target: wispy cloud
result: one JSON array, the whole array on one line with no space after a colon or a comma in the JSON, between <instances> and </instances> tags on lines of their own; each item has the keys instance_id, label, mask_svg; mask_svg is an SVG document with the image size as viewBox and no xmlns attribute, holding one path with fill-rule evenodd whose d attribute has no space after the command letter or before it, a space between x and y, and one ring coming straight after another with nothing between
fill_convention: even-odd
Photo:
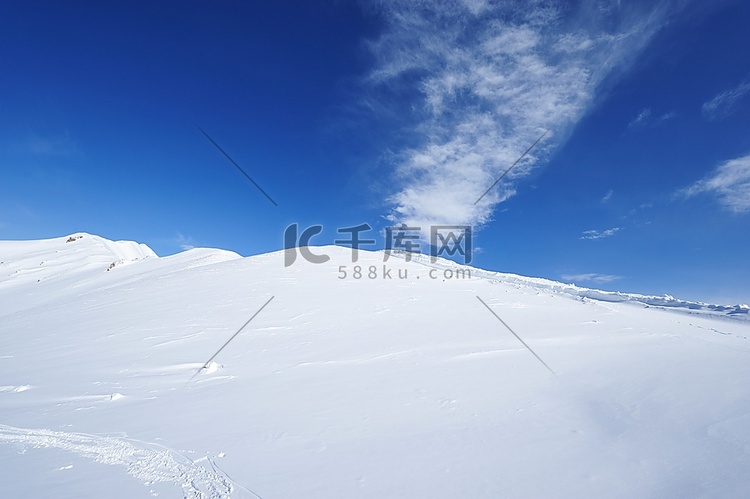
<instances>
[{"instance_id":1,"label":"wispy cloud","mask_svg":"<svg viewBox=\"0 0 750 499\"><path fill-rule=\"evenodd\" d=\"M652 125L657 125L673 118L676 116L676 112L672 111L655 116L650 108L645 108L638 113L638 114L628 125L629 129L645 127Z\"/></svg>"},{"instance_id":2,"label":"wispy cloud","mask_svg":"<svg viewBox=\"0 0 750 499\"><path fill-rule=\"evenodd\" d=\"M189 250L195 248L193 238L189 236L185 237L182 233L178 232L173 242L183 250Z\"/></svg>"},{"instance_id":3,"label":"wispy cloud","mask_svg":"<svg viewBox=\"0 0 750 499\"><path fill-rule=\"evenodd\" d=\"M676 117L678 112L674 111L669 111L669 112L662 114L656 121L660 123L671 119Z\"/></svg>"},{"instance_id":4,"label":"wispy cloud","mask_svg":"<svg viewBox=\"0 0 750 499\"><path fill-rule=\"evenodd\" d=\"M713 173L705 179L699 181L688 188L682 190L677 194L689 197L704 193L714 194L722 206L736 213L750 213L750 155L742 157L727 161L719 165Z\"/></svg>"},{"instance_id":5,"label":"wispy cloud","mask_svg":"<svg viewBox=\"0 0 750 499\"><path fill-rule=\"evenodd\" d=\"M628 127L631 128L644 124L650 118L651 114L651 108L645 108L629 123Z\"/></svg>"},{"instance_id":6,"label":"wispy cloud","mask_svg":"<svg viewBox=\"0 0 750 499\"><path fill-rule=\"evenodd\" d=\"M712 120L717 120L729 116L734 110L737 104L750 90L750 75L735 87L721 92L712 99L703 104L702 111L705 117Z\"/></svg>"},{"instance_id":7,"label":"wispy cloud","mask_svg":"<svg viewBox=\"0 0 750 499\"><path fill-rule=\"evenodd\" d=\"M599 284L607 283L619 280L623 278L622 276L596 273L587 273L583 274L562 274L561 279L575 283L586 282L593 282Z\"/></svg>"},{"instance_id":8,"label":"wispy cloud","mask_svg":"<svg viewBox=\"0 0 750 499\"><path fill-rule=\"evenodd\" d=\"M490 220L496 205L514 195L513 181L525 175L570 133L571 129L591 105L603 79L617 70L621 70L640 52L661 25L666 9L636 12L633 5L621 6L619 2L586 1L575 6L563 1L496 2L476 0L444 1L383 0L380 5L386 25L383 34L369 45L378 63L368 78L374 94L386 90L403 97L403 109L416 109L416 120L410 132L422 138L396 154L395 193L388 200L391 205L390 221L416 226L464 223L480 226ZM503 182L475 205L475 201L499 176L546 129L551 134L510 173Z\"/></svg>"},{"instance_id":9,"label":"wispy cloud","mask_svg":"<svg viewBox=\"0 0 750 499\"><path fill-rule=\"evenodd\" d=\"M587 240L596 240L606 238L612 236L623 228L617 227L616 227L602 231L594 230L587 230L582 233L580 239Z\"/></svg>"},{"instance_id":10,"label":"wispy cloud","mask_svg":"<svg viewBox=\"0 0 750 499\"><path fill-rule=\"evenodd\" d=\"M614 193L612 189L610 189L603 197L601 200L602 203L607 203L612 197Z\"/></svg>"}]
</instances>

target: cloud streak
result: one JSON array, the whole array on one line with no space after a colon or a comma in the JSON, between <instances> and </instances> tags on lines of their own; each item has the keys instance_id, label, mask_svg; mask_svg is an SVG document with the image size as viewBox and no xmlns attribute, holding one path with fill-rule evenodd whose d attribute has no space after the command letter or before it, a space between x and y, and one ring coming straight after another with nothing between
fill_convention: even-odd
<instances>
[{"instance_id":1,"label":"cloud streak","mask_svg":"<svg viewBox=\"0 0 750 499\"><path fill-rule=\"evenodd\" d=\"M188 236L184 236L181 232L177 232L176 236L173 243L177 245L184 251L196 248L195 247L192 237Z\"/></svg>"},{"instance_id":2,"label":"cloud streak","mask_svg":"<svg viewBox=\"0 0 750 499\"><path fill-rule=\"evenodd\" d=\"M705 193L715 195L722 206L735 213L750 213L750 155L727 161L719 165L711 175L704 179L697 182L687 189L682 190L679 194L690 197Z\"/></svg>"},{"instance_id":3,"label":"cloud streak","mask_svg":"<svg viewBox=\"0 0 750 499\"><path fill-rule=\"evenodd\" d=\"M651 116L652 112L650 108L645 108L629 123L628 127L631 128L643 125L648 121Z\"/></svg>"},{"instance_id":4,"label":"cloud streak","mask_svg":"<svg viewBox=\"0 0 750 499\"><path fill-rule=\"evenodd\" d=\"M711 120L716 120L724 118L732 114L737 104L750 90L750 76L734 88L726 90L718 94L712 99L703 104L702 111L705 117Z\"/></svg>"},{"instance_id":5,"label":"cloud streak","mask_svg":"<svg viewBox=\"0 0 750 499\"><path fill-rule=\"evenodd\" d=\"M580 239L585 240L596 240L605 238L610 237L622 229L619 227L615 227L604 231L592 230L587 230L582 233Z\"/></svg>"},{"instance_id":6,"label":"cloud streak","mask_svg":"<svg viewBox=\"0 0 750 499\"><path fill-rule=\"evenodd\" d=\"M675 117L676 113L673 111L668 112L654 118L651 108L644 108L628 125L629 129L646 127L652 125L658 125Z\"/></svg>"},{"instance_id":7,"label":"cloud streak","mask_svg":"<svg viewBox=\"0 0 750 499\"><path fill-rule=\"evenodd\" d=\"M411 146L397 152L394 177L395 191L388 199L390 211L387 218L394 223L425 227L435 224L469 224L479 227L490 221L495 207L515 194L514 182L526 175L560 143L591 105L604 78L623 68L639 53L662 24L664 9L639 13L616 2L590 1L573 7L566 3L550 1L513 2L385 0L379 4L387 27L378 39L369 44L377 64L367 80L373 91L387 90L402 97L404 109L414 109L415 120L408 135L418 137ZM478 204L472 204L546 129L551 133L511 173Z\"/></svg>"}]
</instances>

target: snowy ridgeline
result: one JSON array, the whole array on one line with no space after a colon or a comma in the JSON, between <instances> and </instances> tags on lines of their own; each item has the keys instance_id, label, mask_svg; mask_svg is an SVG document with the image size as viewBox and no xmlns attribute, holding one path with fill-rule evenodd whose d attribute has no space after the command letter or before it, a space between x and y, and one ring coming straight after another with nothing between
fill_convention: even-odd
<instances>
[{"instance_id":1,"label":"snowy ridgeline","mask_svg":"<svg viewBox=\"0 0 750 499\"><path fill-rule=\"evenodd\" d=\"M412 255L411 260L427 265L434 265L439 268L460 269L471 269L471 275L480 278L518 284L526 287L608 302L633 302L650 306L703 311L741 317L747 317L750 312L750 304L722 305L691 301L680 299L667 295L660 296L598 290L541 278L528 277L512 274L488 271L459 265L447 260L439 258L435 264L430 264L430 256L420 255Z\"/></svg>"},{"instance_id":2,"label":"snowy ridgeline","mask_svg":"<svg viewBox=\"0 0 750 499\"><path fill-rule=\"evenodd\" d=\"M0 465L5 472L1 488L6 497L493 497L750 497L750 328L747 305L719 306L662 297L599 291L541 279L470 269L470 278L446 278L468 268L414 254L411 263L395 254L387 266L409 278L369 278L367 269L383 267L383 253L362 251L355 265L349 249L331 246L312 249L332 257L326 264L313 265L301 259L285 268L283 251L245 258L223 250L196 249L160 259L146 245L79 234L49 240L0 242ZM244 324L248 326L207 363Z\"/></svg>"},{"instance_id":3,"label":"snowy ridgeline","mask_svg":"<svg viewBox=\"0 0 750 499\"><path fill-rule=\"evenodd\" d=\"M66 237L35 241L0 241L0 286L5 285L51 280L73 275L77 282L83 278L82 273L91 276L142 260L160 258L147 245L129 241L111 241L101 237L84 233L78 233ZM437 269L465 270L465 274L477 278L520 285L528 288L609 302L633 302L651 306L705 311L742 317L748 316L750 308L749 304L722 305L684 300L668 295L659 296L597 290L545 279L490 271L459 265L451 261L439 258L433 263L428 255L412 254L409 259L415 263ZM182 263L188 268L238 259L242 257L233 252L215 249L198 248L167 258L171 264L175 261ZM345 258L346 248L327 246L314 251L325 253L335 253ZM251 258L264 260L282 258L282 251ZM390 257L404 260L403 252L393 252ZM383 253L359 250L366 254L380 255Z\"/></svg>"}]
</instances>

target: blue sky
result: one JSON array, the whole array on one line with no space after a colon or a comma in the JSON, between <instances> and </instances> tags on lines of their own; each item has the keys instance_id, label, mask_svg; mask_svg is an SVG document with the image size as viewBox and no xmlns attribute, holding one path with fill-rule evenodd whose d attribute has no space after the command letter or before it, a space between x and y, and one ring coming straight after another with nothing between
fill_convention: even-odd
<instances>
[{"instance_id":1,"label":"blue sky","mask_svg":"<svg viewBox=\"0 0 750 499\"><path fill-rule=\"evenodd\" d=\"M0 239L50 238L80 231L146 243L162 256L193 246L221 247L247 255L280 249L285 226L323 224L326 230L312 242L325 245L337 238L336 228L368 222L378 243L384 239L377 232L390 225L472 224L475 228L475 266L603 288L718 302L750 302L750 49L750 4L741 1L587 2L436 2L339 0L262 2L16 2L4 4L0 22ZM196 124L212 136L278 204L274 207L199 131ZM476 206L476 198L546 130L546 138Z\"/></svg>"}]
</instances>

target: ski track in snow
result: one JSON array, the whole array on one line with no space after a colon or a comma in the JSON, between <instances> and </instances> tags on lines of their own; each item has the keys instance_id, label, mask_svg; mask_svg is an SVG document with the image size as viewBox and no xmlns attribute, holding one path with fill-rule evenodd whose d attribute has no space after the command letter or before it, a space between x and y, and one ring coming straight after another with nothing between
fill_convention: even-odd
<instances>
[{"instance_id":1,"label":"ski track in snow","mask_svg":"<svg viewBox=\"0 0 750 499\"><path fill-rule=\"evenodd\" d=\"M183 497L191 499L220 499L229 498L233 488L228 477L224 476L216 470L212 471L173 451L165 448L157 450L134 446L131 442L119 438L55 431L47 429L23 429L0 424L0 443L18 444L24 447L62 449L103 464L124 466L129 474L147 485L159 482L171 482L182 489Z\"/></svg>"}]
</instances>

